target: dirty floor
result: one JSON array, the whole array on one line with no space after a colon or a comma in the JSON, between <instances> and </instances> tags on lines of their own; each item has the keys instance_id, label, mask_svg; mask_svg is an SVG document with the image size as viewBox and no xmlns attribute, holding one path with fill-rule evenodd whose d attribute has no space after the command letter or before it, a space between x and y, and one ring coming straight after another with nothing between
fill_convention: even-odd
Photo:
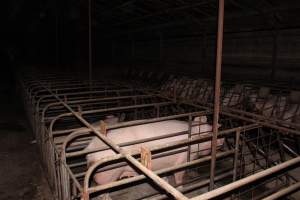
<instances>
[{"instance_id":1,"label":"dirty floor","mask_svg":"<svg viewBox=\"0 0 300 200\"><path fill-rule=\"evenodd\" d=\"M0 160L0 200L53 200L46 178L45 180L40 163L36 144L34 142L34 137L26 120L24 112L22 111L20 103L16 100L11 98L1 98L0 105Z\"/></svg>"}]
</instances>

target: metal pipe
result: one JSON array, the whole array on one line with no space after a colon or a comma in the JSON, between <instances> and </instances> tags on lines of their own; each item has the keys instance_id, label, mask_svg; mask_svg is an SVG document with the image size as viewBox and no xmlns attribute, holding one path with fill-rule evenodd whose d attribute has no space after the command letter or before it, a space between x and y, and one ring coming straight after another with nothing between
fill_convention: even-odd
<instances>
[{"instance_id":1,"label":"metal pipe","mask_svg":"<svg viewBox=\"0 0 300 200\"><path fill-rule=\"evenodd\" d=\"M196 137L192 139L193 138L190 138L180 141L169 143L165 145L164 145L167 149L172 147L173 144L176 148L176 146L187 144L191 145L197 142L203 142L207 141L211 139L211 138L210 134L206 136ZM180 135L187 134L187 131L183 131L181 132L173 133L166 135L149 138L145 139L137 140L125 143L117 144L120 146L125 146L134 145L134 144L147 142L155 140L162 139L169 137L172 137ZM220 132L219 136L221 137L225 137L231 133L232 133L237 130L241 130L246 131L258 128L259 127L255 124L251 124L253 125L249 125L242 127L234 128L225 130ZM93 150L83 150L75 152L66 153L67 158L73 157L80 156L98 151L102 151L107 150L110 148L108 147L104 147ZM69 142L74 140L76 137L80 137L86 134L86 132L81 130L79 130L67 136L62 147L62 149L64 152ZM156 149L156 148L151 149L151 151L157 150ZM199 135L197 134L193 134L197 136Z\"/></svg>"},{"instance_id":2,"label":"metal pipe","mask_svg":"<svg viewBox=\"0 0 300 200\"><path fill-rule=\"evenodd\" d=\"M275 173L279 172L285 169L294 167L300 164L300 157L296 158L292 159L283 163L279 164L275 166L247 177L239 180L235 182L229 184L206 193L193 198L190 200L206 200L215 198L228 192L230 192L253 182L271 175Z\"/></svg>"},{"instance_id":3,"label":"metal pipe","mask_svg":"<svg viewBox=\"0 0 300 200\"><path fill-rule=\"evenodd\" d=\"M215 168L216 162L215 158L217 149L217 142L218 128L218 124L220 108L220 98L221 76L221 71L222 57L223 37L224 15L224 0L219 0L219 4L218 25L217 45L216 62L216 72L215 85L214 104L213 125L213 133L211 145L211 155L212 155L210 171L210 183L209 188L210 190L214 189L214 184Z\"/></svg>"},{"instance_id":4,"label":"metal pipe","mask_svg":"<svg viewBox=\"0 0 300 200\"><path fill-rule=\"evenodd\" d=\"M89 35L88 40L89 38L89 45L88 43L89 49L89 62L88 60L89 64L89 82L90 88L91 90L92 81L91 83L92 79L92 4L91 0L88 0L88 20L89 30L88 28Z\"/></svg>"},{"instance_id":5,"label":"metal pipe","mask_svg":"<svg viewBox=\"0 0 300 200\"><path fill-rule=\"evenodd\" d=\"M190 116L188 115L196 116L200 116L210 114L210 112L206 111L198 111L200 112L184 113L185 114L172 115L164 117L150 119L140 120L133 121L123 122L113 125L109 125L108 128L109 129L114 129L119 128L136 125L140 125L155 122L164 121L178 118L185 117ZM74 131L78 130L79 128L75 129L71 129L64 131L53 131L53 135L58 135ZM87 128L80 128L83 132L87 132L92 131L91 129ZM52 131L51 126L49 128L50 132ZM65 115L61 116L64 117ZM58 120L57 118L56 120Z\"/></svg>"},{"instance_id":6,"label":"metal pipe","mask_svg":"<svg viewBox=\"0 0 300 200\"><path fill-rule=\"evenodd\" d=\"M242 129L238 129L236 132L235 145L235 152L234 159L233 174L233 181L236 181L237 174L238 160L239 151L240 137L240 130Z\"/></svg>"},{"instance_id":7,"label":"metal pipe","mask_svg":"<svg viewBox=\"0 0 300 200\"><path fill-rule=\"evenodd\" d=\"M112 150L121 155L125 157L125 159L138 169L146 176L153 180L153 182L170 194L176 199L183 200L187 200L188 198L178 191L164 180L155 174L144 166L138 161L133 157L113 142L113 141L102 134L99 131L83 118L68 105L64 102L56 95L50 90L46 87L44 88L47 88L50 94L51 94L59 101L75 116L86 126L92 130L103 142L112 148ZM84 200L88 200L89 199L88 188L85 187L82 196ZM87 186L89 180L85 180L85 186ZM88 171L92 170L91 166Z\"/></svg>"},{"instance_id":8,"label":"metal pipe","mask_svg":"<svg viewBox=\"0 0 300 200\"><path fill-rule=\"evenodd\" d=\"M277 192L267 197L262 199L263 200L273 200L281 198L291 194L299 190L300 188L300 182L298 182Z\"/></svg>"},{"instance_id":9,"label":"metal pipe","mask_svg":"<svg viewBox=\"0 0 300 200\"><path fill-rule=\"evenodd\" d=\"M109 183L104 185L99 185L88 189L91 193L98 192L116 187L130 183L131 184L135 182L140 181L146 178L146 176L144 175L139 175L134 177L114 182ZM211 156L205 156L205 157L182 164L158 170L154 172L154 173L158 175L182 169L192 166L201 164L201 163L209 161L211 158ZM231 151L223 152L218 154L216 158L221 158L229 156L233 154L234 152L232 149ZM93 165L93 169L95 169L102 164L107 162L104 157L104 159L99 161ZM90 167L88 171L86 174L85 179L85 183L87 183L86 181L90 179L90 177L93 171ZM121 157L122 156L118 156L119 154L113 157L115 157L115 159L120 159ZM108 156L108 160L110 160L109 158Z\"/></svg>"},{"instance_id":10,"label":"metal pipe","mask_svg":"<svg viewBox=\"0 0 300 200\"><path fill-rule=\"evenodd\" d=\"M206 179L191 185L189 185L182 187L177 187L177 188L180 192L187 193L196 189L204 187L208 185L209 185L210 180L208 179ZM221 174L215 177L215 181L219 181L232 175L232 172L227 172L223 173L219 173ZM148 199L147 197L147 200L159 200L166 199L169 197L164 194L161 194L161 195L150 198Z\"/></svg>"}]
</instances>

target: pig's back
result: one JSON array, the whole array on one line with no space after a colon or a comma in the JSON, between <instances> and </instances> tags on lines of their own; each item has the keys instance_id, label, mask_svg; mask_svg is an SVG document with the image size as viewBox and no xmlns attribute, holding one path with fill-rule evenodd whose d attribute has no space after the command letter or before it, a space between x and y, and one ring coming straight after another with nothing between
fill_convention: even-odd
<instances>
[{"instance_id":1,"label":"pig's back","mask_svg":"<svg viewBox=\"0 0 300 200\"><path fill-rule=\"evenodd\" d=\"M122 128L112 130L108 131L107 135L109 139L113 141L115 144L119 144L131 142L138 140L150 138L179 132L186 131L188 130L188 125L186 122L175 120L170 120L168 121L158 122L140 125ZM141 146L150 147L180 140L187 138L187 135L181 135L179 136L156 140L144 143L137 144L129 146L121 147L125 150L130 153L130 152L139 150ZM87 155L87 158L97 157L97 159L115 154L110 150L105 151L97 152ZM88 146L87 149L92 150L90 149L98 148L101 146L106 145L98 138L94 138Z\"/></svg>"}]
</instances>

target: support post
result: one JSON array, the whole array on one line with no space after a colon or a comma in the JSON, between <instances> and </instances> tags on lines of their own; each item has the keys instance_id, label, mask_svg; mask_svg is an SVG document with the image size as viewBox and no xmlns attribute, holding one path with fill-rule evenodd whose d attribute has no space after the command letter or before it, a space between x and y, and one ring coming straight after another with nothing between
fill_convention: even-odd
<instances>
[{"instance_id":1,"label":"support post","mask_svg":"<svg viewBox=\"0 0 300 200\"><path fill-rule=\"evenodd\" d=\"M274 81L275 79L276 72L277 66L277 57L278 51L277 53L278 46L277 48L278 44L277 46L278 40L278 31L275 31L274 35L273 36L273 49L272 53L271 74L271 81Z\"/></svg>"},{"instance_id":2,"label":"support post","mask_svg":"<svg viewBox=\"0 0 300 200\"><path fill-rule=\"evenodd\" d=\"M92 80L92 4L91 0L88 0L88 18L89 24L88 22L89 30L89 59L89 82L90 88L91 90Z\"/></svg>"},{"instance_id":3,"label":"support post","mask_svg":"<svg viewBox=\"0 0 300 200\"><path fill-rule=\"evenodd\" d=\"M141 149L141 161L142 165L144 165L147 169L151 170L152 168L152 155L150 150L148 150L150 149L144 146L142 146Z\"/></svg>"},{"instance_id":4,"label":"support post","mask_svg":"<svg viewBox=\"0 0 300 200\"><path fill-rule=\"evenodd\" d=\"M218 22L217 46L216 59L216 70L215 87L214 104L213 125L213 133L211 145L211 154L212 156L210 170L210 181L209 190L213 190L214 188L215 167L216 163L217 140L218 128L219 115L220 107L220 94L221 74L222 52L223 36L224 14L224 0L219 0Z\"/></svg>"},{"instance_id":5,"label":"support post","mask_svg":"<svg viewBox=\"0 0 300 200\"><path fill-rule=\"evenodd\" d=\"M235 145L234 163L233 176L233 182L236 181L237 175L238 159L239 152L240 136L240 130L239 128L236 132Z\"/></svg>"},{"instance_id":6,"label":"support post","mask_svg":"<svg viewBox=\"0 0 300 200\"><path fill-rule=\"evenodd\" d=\"M135 57L136 59L135 52L135 43L134 36L132 36L131 39L131 65L133 66L131 66L133 70L135 67L135 59L136 61Z\"/></svg>"},{"instance_id":7,"label":"support post","mask_svg":"<svg viewBox=\"0 0 300 200\"><path fill-rule=\"evenodd\" d=\"M106 136L107 136L107 125L102 119L100 122L100 133L101 133Z\"/></svg>"},{"instance_id":8,"label":"support post","mask_svg":"<svg viewBox=\"0 0 300 200\"><path fill-rule=\"evenodd\" d=\"M164 64L163 63L163 35L161 31L159 34L159 57L160 65Z\"/></svg>"}]
</instances>

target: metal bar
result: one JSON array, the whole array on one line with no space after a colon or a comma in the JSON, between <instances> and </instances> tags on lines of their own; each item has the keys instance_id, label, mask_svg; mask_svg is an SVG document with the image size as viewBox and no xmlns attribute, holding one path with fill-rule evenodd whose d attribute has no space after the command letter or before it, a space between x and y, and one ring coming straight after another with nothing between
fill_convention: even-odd
<instances>
[{"instance_id":1,"label":"metal bar","mask_svg":"<svg viewBox=\"0 0 300 200\"><path fill-rule=\"evenodd\" d=\"M146 176L142 175L141 175L115 182L110 183L103 185L96 186L92 188L89 189L91 193L92 192L97 192L109 189L126 184L130 183L131 184L135 182L140 181L146 178ZM154 173L158 174L158 175L173 171L175 171L186 168L190 166L198 165L204 162L206 162L210 160L211 158L211 156L206 156L204 157L193 161L178 165L163 169L155 171ZM221 153L218 154L217 158L221 158L226 157L234 153L234 151L232 150L230 151L229 151ZM91 171L86 173L85 181L89 179L91 175L92 171L93 170L89 170ZM101 160L96 163L95 164L95 165L100 166L101 164L106 162L106 160ZM120 156L115 156L116 159L121 158Z\"/></svg>"},{"instance_id":2,"label":"metal bar","mask_svg":"<svg viewBox=\"0 0 300 200\"><path fill-rule=\"evenodd\" d=\"M214 177L216 161L215 159L217 148L218 123L219 118L220 106L220 98L221 76L222 54L223 41L223 37L224 15L224 0L219 0L219 4L218 25L217 45L216 66L216 70L215 87L214 104L213 125L213 135L211 145L212 151L211 149L212 160L211 158L210 177L210 183L209 188L210 190L214 189Z\"/></svg>"},{"instance_id":3,"label":"metal bar","mask_svg":"<svg viewBox=\"0 0 300 200\"><path fill-rule=\"evenodd\" d=\"M173 104L172 102L159 102L161 103L144 104L129 106L114 107L105 109L106 108L102 109L90 110L82 111L82 115L89 114L104 112L116 111L132 109L142 108L149 107L155 107L156 105L161 106L165 106ZM63 117L73 116L75 115L71 112L67 112L69 113L64 113L59 115L55 117L48 117L45 119L50 120L54 120L51 123L55 120L55 121Z\"/></svg>"},{"instance_id":4,"label":"metal bar","mask_svg":"<svg viewBox=\"0 0 300 200\"><path fill-rule=\"evenodd\" d=\"M198 111L200 112L187 113L183 114L173 115L165 117L156 118L152 119L139 120L135 121L124 122L113 125L109 125L109 129L113 129L130 126L135 125L139 125L153 122L164 121L177 118L186 117L190 115L195 116L199 115L203 115L210 114L210 112L206 111ZM74 129L71 129L70 130L64 131L53 131L53 135L57 135L67 133L71 131L74 131ZM91 129L87 128L79 128L81 129L85 132L93 131ZM50 124L49 130L52 131L51 125ZM56 120L60 119L59 118L59 116L57 116ZM70 115L66 115L68 116L72 116L72 114ZM65 116L64 114L61 115ZM75 129L75 130L79 130L77 129Z\"/></svg>"},{"instance_id":5,"label":"metal bar","mask_svg":"<svg viewBox=\"0 0 300 200\"><path fill-rule=\"evenodd\" d=\"M180 135L187 134L187 131L182 131L184 132L173 133L166 135L154 137L146 139L143 139L135 141L125 143L117 144L120 146L127 146L139 143L147 142L155 140L163 139L168 137L172 137ZM251 124L253 125L249 125L242 127L234 128L225 130L220 132L219 136L225 136L237 130L238 128L238 130L242 129L242 130L246 131L258 128L259 127L255 124ZM84 130L79 130L67 136L67 137L64 141L63 149L66 149L66 145L77 137L85 135L88 130L88 129ZM171 143L177 146L181 144L181 142L183 142L182 144L190 144L190 145L196 142L204 142L211 139L211 136L201 136L203 137L199 138L187 139L183 141L179 142ZM83 150L76 152L74 152L66 153L67 158L68 157L72 157L79 156L97 151L109 150L108 149L108 147L103 147L98 149L92 150ZM167 149L172 147L170 142L166 147ZM108 125L108 129L111 129L110 125L109 127ZM152 152L156 149L151 149ZM193 135L197 135L199 134L195 134ZM190 141L191 143L188 142Z\"/></svg>"},{"instance_id":6,"label":"metal bar","mask_svg":"<svg viewBox=\"0 0 300 200\"><path fill-rule=\"evenodd\" d=\"M89 30L88 28L89 32L89 45L88 43L89 47L89 84L91 88L92 82L91 83L92 79L92 4L91 0L88 0L88 20Z\"/></svg>"},{"instance_id":7,"label":"metal bar","mask_svg":"<svg viewBox=\"0 0 300 200\"><path fill-rule=\"evenodd\" d=\"M113 24L114 27L124 25L130 23L131 23L142 20L147 19L151 17L156 17L163 14L167 13L170 14L172 12L177 12L191 8L193 8L210 3L211 1L212 0L208 0L204 1L193 3L186 5L180 6L173 8L166 9L160 10L157 12L152 13L135 18L120 22L121 23Z\"/></svg>"},{"instance_id":8,"label":"metal bar","mask_svg":"<svg viewBox=\"0 0 300 200\"><path fill-rule=\"evenodd\" d=\"M77 104L86 103L95 102L111 100L118 100L131 99L135 97L142 98L150 98L154 96L150 95L132 95L130 96L119 96L113 97L95 98L90 99L78 100L68 101L68 104ZM62 105L58 102L54 102L46 105L42 110L42 118L46 117L45 116L45 114L50 107L54 106L58 106ZM40 110L41 112L41 109Z\"/></svg>"},{"instance_id":9,"label":"metal bar","mask_svg":"<svg viewBox=\"0 0 300 200\"><path fill-rule=\"evenodd\" d=\"M112 150L121 155L125 157L125 159L138 169L146 176L151 179L160 187L170 194L176 199L183 200L187 200L188 198L178 191L164 180L145 167L138 161L133 157L121 148L108 138L100 133L100 132L83 118L68 105L64 102L56 95L50 90L48 89L49 93L51 94L75 116L86 126L92 130L103 142L112 148ZM89 199L88 188L85 187L82 196L84 200L88 200ZM85 186L88 186L88 181L90 180L85 181ZM91 166L88 171L92 170Z\"/></svg>"},{"instance_id":10,"label":"metal bar","mask_svg":"<svg viewBox=\"0 0 300 200\"><path fill-rule=\"evenodd\" d=\"M234 163L233 170L233 181L236 181L237 175L238 159L239 150L240 138L240 130L239 128L236 132L235 145Z\"/></svg>"},{"instance_id":11,"label":"metal bar","mask_svg":"<svg viewBox=\"0 0 300 200\"><path fill-rule=\"evenodd\" d=\"M194 198L190 199L193 200L206 200L210 199L215 198L221 195L239 188L258 180L264 178L273 174L281 171L285 169L299 165L300 161L300 156L296 158L292 159L283 163L279 164L275 166L247 177L234 182L222 187L218 188L214 190L198 196Z\"/></svg>"},{"instance_id":12,"label":"metal bar","mask_svg":"<svg viewBox=\"0 0 300 200\"><path fill-rule=\"evenodd\" d=\"M279 191L267 197L262 199L263 200L273 200L281 198L291 194L299 190L300 188L300 182L298 182L294 184Z\"/></svg>"},{"instance_id":13,"label":"metal bar","mask_svg":"<svg viewBox=\"0 0 300 200\"><path fill-rule=\"evenodd\" d=\"M210 180L208 178L207 180L203 180L192 185L189 185L182 187L179 186L177 189L182 192L184 193L188 193L189 191L193 191L198 188L201 188L205 186L209 185ZM215 182L218 181L220 181L232 175L232 172L224 172L226 173L221 173L221 174L215 177ZM148 199L147 197L147 200L157 200L168 199L168 197L166 195L162 194L163 195L156 196L152 198Z\"/></svg>"}]
</instances>

